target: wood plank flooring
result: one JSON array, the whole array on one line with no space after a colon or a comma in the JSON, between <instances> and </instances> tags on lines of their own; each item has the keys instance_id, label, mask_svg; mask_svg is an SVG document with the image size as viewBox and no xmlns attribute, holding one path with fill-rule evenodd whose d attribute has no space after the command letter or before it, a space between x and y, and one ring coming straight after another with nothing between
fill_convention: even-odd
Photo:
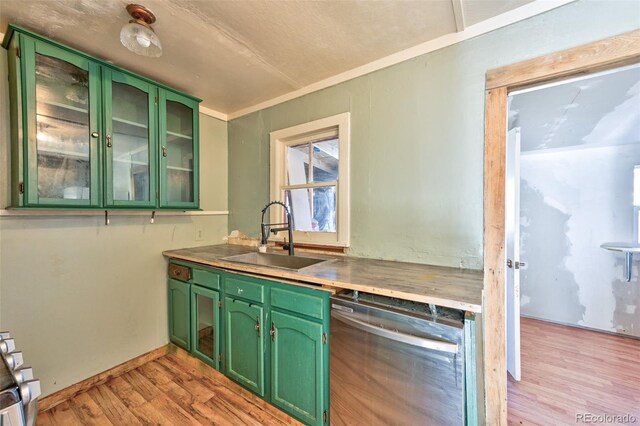
<instances>
[{"instance_id":1,"label":"wood plank flooring","mask_svg":"<svg viewBox=\"0 0 640 426\"><path fill-rule=\"evenodd\" d=\"M521 329L522 359L522 380L518 383L509 378L508 385L508 425L578 425L576 415L580 413L619 415L627 414L635 416L635 424L640 424L640 340L559 325L537 320L522 318ZM619 420L607 424L625 424Z\"/></svg>"},{"instance_id":2,"label":"wood plank flooring","mask_svg":"<svg viewBox=\"0 0 640 426\"><path fill-rule=\"evenodd\" d=\"M577 413L608 414L629 414L636 417L636 423L640 423L640 340L616 336L522 318L522 381L517 383L510 379L508 385L508 425L575 425ZM296 421L230 380L218 372L179 349L173 348L169 354L148 363L79 394L73 398L39 414L38 425L264 425L299 425Z\"/></svg>"},{"instance_id":3,"label":"wood plank flooring","mask_svg":"<svg viewBox=\"0 0 640 426\"><path fill-rule=\"evenodd\" d=\"M173 425L300 425L297 421L257 397L208 366L174 348L173 352L77 395L73 398L39 414L37 424L45 426L52 425Z\"/></svg>"}]
</instances>

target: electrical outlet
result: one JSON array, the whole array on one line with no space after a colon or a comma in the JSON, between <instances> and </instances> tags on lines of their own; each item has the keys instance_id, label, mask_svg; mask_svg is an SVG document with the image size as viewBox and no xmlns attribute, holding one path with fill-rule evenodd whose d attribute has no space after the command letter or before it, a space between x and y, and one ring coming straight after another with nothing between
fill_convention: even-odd
<instances>
[{"instance_id":1,"label":"electrical outlet","mask_svg":"<svg viewBox=\"0 0 640 426\"><path fill-rule=\"evenodd\" d=\"M197 228L196 231L195 241L202 241L205 239L205 235L204 230L203 228Z\"/></svg>"}]
</instances>

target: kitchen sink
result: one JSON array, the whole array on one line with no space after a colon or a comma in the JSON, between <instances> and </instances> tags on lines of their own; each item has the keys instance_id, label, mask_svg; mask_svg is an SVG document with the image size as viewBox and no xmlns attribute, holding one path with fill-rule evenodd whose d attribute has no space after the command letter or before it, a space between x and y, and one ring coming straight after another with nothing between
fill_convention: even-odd
<instances>
[{"instance_id":1,"label":"kitchen sink","mask_svg":"<svg viewBox=\"0 0 640 426\"><path fill-rule=\"evenodd\" d=\"M220 260L232 262L278 268L297 271L310 266L330 261L332 259L323 259L307 257L255 252L254 252L244 254L231 256L223 258Z\"/></svg>"}]
</instances>

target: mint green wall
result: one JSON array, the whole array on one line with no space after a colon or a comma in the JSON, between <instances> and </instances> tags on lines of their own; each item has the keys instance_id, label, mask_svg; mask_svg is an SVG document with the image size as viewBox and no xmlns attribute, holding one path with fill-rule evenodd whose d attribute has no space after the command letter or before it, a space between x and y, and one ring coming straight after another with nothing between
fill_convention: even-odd
<instances>
[{"instance_id":1,"label":"mint green wall","mask_svg":"<svg viewBox=\"0 0 640 426\"><path fill-rule=\"evenodd\" d=\"M227 216L156 217L154 225L149 223L150 216L138 217L112 217L110 226L105 226L103 217L0 217L0 329L11 331L20 350L24 351L26 363L32 366L37 377L41 379L44 394L49 394L168 343L166 269L166 262L161 254L162 250L220 243L227 232ZM206 210L227 210L227 123L201 114L200 119L201 153L201 207ZM0 208L9 204L9 123L6 50L0 48ZM205 232L205 241L195 241L196 231L201 227Z\"/></svg>"},{"instance_id":2,"label":"mint green wall","mask_svg":"<svg viewBox=\"0 0 640 426\"><path fill-rule=\"evenodd\" d=\"M484 102L484 84L486 70L586 43L638 28L640 21L640 4L635 1L587 1L583 0L493 32L234 120L229 123L229 230L238 229L254 237L259 234L259 211L269 199L269 132L346 111L351 111L351 255L482 269Z\"/></svg>"}]
</instances>

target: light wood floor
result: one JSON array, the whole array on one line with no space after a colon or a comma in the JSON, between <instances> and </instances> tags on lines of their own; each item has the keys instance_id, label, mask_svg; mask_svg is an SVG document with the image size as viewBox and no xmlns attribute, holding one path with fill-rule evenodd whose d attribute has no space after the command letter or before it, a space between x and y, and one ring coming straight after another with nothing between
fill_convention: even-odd
<instances>
[{"instance_id":1,"label":"light wood floor","mask_svg":"<svg viewBox=\"0 0 640 426\"><path fill-rule=\"evenodd\" d=\"M522 318L521 338L522 350L522 381L516 382L509 377L508 390L508 425L576 425L576 413L608 414L628 414L636 416L636 423L640 425L640 340L569 327L526 318Z\"/></svg>"},{"instance_id":2,"label":"light wood floor","mask_svg":"<svg viewBox=\"0 0 640 426\"><path fill-rule=\"evenodd\" d=\"M615 336L522 318L522 381L517 383L510 379L508 386L508 420L510 425L576 425L576 413L611 414L632 414L640 424L640 340ZM78 395L74 398L39 414L38 425L193 425L206 424L229 425L295 425L299 423L199 361L179 352L169 354Z\"/></svg>"},{"instance_id":3,"label":"light wood floor","mask_svg":"<svg viewBox=\"0 0 640 426\"><path fill-rule=\"evenodd\" d=\"M179 354L169 354L89 390L38 415L38 425L172 425L298 425L299 423L209 367L193 358L189 359Z\"/></svg>"}]
</instances>

